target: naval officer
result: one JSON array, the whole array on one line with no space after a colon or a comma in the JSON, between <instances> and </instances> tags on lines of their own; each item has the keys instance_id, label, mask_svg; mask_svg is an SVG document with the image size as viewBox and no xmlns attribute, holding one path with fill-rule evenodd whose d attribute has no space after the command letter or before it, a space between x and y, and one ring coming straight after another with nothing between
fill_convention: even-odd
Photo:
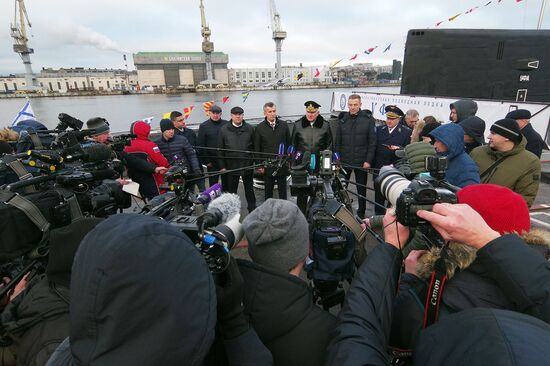
<instances>
[{"instance_id":1,"label":"naval officer","mask_svg":"<svg viewBox=\"0 0 550 366\"><path fill-rule=\"evenodd\" d=\"M376 139L377 143L376 147L374 163L374 168L379 169L383 166L390 165L396 162L398 159L395 152L405 147L410 141L412 130L406 126L399 124L400 119L404 116L403 110L394 105L385 106L386 118L385 125L376 127ZM384 205L384 198L380 192L376 189L375 194L375 202L381 205ZM384 214L385 209L375 204L375 215Z\"/></svg>"}]
</instances>

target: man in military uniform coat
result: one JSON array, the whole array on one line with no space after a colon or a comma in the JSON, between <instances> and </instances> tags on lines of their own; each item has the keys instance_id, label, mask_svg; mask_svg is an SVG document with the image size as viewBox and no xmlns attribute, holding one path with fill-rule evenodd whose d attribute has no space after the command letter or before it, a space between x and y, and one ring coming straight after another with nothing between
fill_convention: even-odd
<instances>
[{"instance_id":1,"label":"man in military uniform coat","mask_svg":"<svg viewBox=\"0 0 550 366\"><path fill-rule=\"evenodd\" d=\"M524 109L520 109L509 112L506 116L506 118L510 118L516 120L520 129L521 133L527 140L526 150L531 152L537 156L540 159L542 151L546 144L540 135L534 129L530 123L531 115L531 111Z\"/></svg>"},{"instance_id":2,"label":"man in military uniform coat","mask_svg":"<svg viewBox=\"0 0 550 366\"><path fill-rule=\"evenodd\" d=\"M385 125L376 127L376 147L374 163L374 168L379 169L383 166L390 165L396 162L398 158L395 153L398 150L402 149L409 144L412 131L411 129L399 123L400 118L404 116L403 110L394 105L385 106L386 116L386 121ZM385 200L380 191L375 190L375 202L383 206ZM375 204L375 214L384 214L385 209Z\"/></svg>"},{"instance_id":3,"label":"man in military uniform coat","mask_svg":"<svg viewBox=\"0 0 550 366\"><path fill-rule=\"evenodd\" d=\"M332 148L332 135L329 124L320 114L319 109L322 106L314 101L308 101L304 103L306 110L306 114L294 123L291 141L297 152L303 153L309 151L312 155L315 154L316 162L315 171L318 171L319 155L321 151ZM307 203L307 195L300 194L297 198L297 205L305 215Z\"/></svg>"}]
</instances>

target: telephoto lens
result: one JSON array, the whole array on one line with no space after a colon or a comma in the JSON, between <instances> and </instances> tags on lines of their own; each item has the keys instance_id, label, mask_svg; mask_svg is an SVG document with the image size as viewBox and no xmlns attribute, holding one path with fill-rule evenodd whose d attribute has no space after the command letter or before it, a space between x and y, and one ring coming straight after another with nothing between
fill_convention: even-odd
<instances>
[{"instance_id":1,"label":"telephoto lens","mask_svg":"<svg viewBox=\"0 0 550 366\"><path fill-rule=\"evenodd\" d=\"M397 199L406 188L410 185L411 181L407 179L401 171L390 166L385 166L380 169L379 174L374 183L375 185L375 189L378 189L382 194L386 200L390 202L393 207L397 206L396 205Z\"/></svg>"}]
</instances>

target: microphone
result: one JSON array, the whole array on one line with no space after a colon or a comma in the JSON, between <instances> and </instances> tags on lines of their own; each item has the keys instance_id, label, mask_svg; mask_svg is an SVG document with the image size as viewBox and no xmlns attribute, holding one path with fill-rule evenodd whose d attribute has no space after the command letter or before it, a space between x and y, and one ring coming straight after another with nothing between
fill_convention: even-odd
<instances>
[{"instance_id":1,"label":"microphone","mask_svg":"<svg viewBox=\"0 0 550 366\"><path fill-rule=\"evenodd\" d=\"M220 183L216 183L201 193L195 198L194 203L196 203L205 205L209 203L211 201L219 197L220 197L222 191L222 187Z\"/></svg>"},{"instance_id":2,"label":"microphone","mask_svg":"<svg viewBox=\"0 0 550 366\"><path fill-rule=\"evenodd\" d=\"M55 164L50 164L44 163L34 160L28 159L30 160L23 161L21 162L25 165L36 168L42 171L47 172L53 172L57 169Z\"/></svg>"},{"instance_id":3,"label":"microphone","mask_svg":"<svg viewBox=\"0 0 550 366\"><path fill-rule=\"evenodd\" d=\"M228 220L228 218L235 216L236 214L240 214L241 205L240 198L238 195L230 193L223 193L221 196L215 199L209 204L208 208L197 220L197 224L200 230L201 229L212 227Z\"/></svg>"},{"instance_id":4,"label":"microphone","mask_svg":"<svg viewBox=\"0 0 550 366\"><path fill-rule=\"evenodd\" d=\"M310 156L310 160L309 164L311 171L314 171L316 166L316 156L315 154L311 154ZM305 155L304 156L305 158Z\"/></svg>"},{"instance_id":5,"label":"microphone","mask_svg":"<svg viewBox=\"0 0 550 366\"><path fill-rule=\"evenodd\" d=\"M278 157L283 157L285 153L285 145L284 143L280 143L278 149Z\"/></svg>"},{"instance_id":6,"label":"microphone","mask_svg":"<svg viewBox=\"0 0 550 366\"><path fill-rule=\"evenodd\" d=\"M112 155L112 149L107 145L97 143L82 147L79 151L66 155L65 160L68 162L79 160L83 160L85 162L100 162L105 161L110 159Z\"/></svg>"},{"instance_id":7,"label":"microphone","mask_svg":"<svg viewBox=\"0 0 550 366\"><path fill-rule=\"evenodd\" d=\"M77 185L83 183L92 182L107 179L112 179L119 175L117 172L111 169L106 169L102 170L88 172L78 172L70 174L64 175L60 175L56 176L56 183L67 185Z\"/></svg>"}]
</instances>

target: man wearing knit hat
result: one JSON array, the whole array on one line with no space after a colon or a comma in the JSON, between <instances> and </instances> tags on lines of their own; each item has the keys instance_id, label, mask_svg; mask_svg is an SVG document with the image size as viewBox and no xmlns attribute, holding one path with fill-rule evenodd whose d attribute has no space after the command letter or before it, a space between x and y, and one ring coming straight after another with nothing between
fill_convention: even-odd
<instances>
[{"instance_id":1,"label":"man wearing knit hat","mask_svg":"<svg viewBox=\"0 0 550 366\"><path fill-rule=\"evenodd\" d=\"M309 232L307 220L296 205L288 200L268 199L244 219L243 224L245 234L248 240L248 252L253 262L238 260L239 268L244 280L244 301L245 312L261 340L272 353L275 365L318 365L323 364L326 347L330 339L329 334L335 326L336 318L328 312L322 310L314 304L311 290L306 282L299 277L309 250Z\"/></svg>"},{"instance_id":2,"label":"man wearing knit hat","mask_svg":"<svg viewBox=\"0 0 550 366\"><path fill-rule=\"evenodd\" d=\"M188 170L188 178L193 178L201 175L201 172L198 159L194 149L185 137L175 133L175 127L173 123L170 119L162 119L160 122L160 126L162 134L161 138L155 141L160 151L171 165L177 161L184 164ZM194 182L186 183L185 187L192 190L194 186Z\"/></svg>"},{"instance_id":3,"label":"man wearing knit hat","mask_svg":"<svg viewBox=\"0 0 550 366\"><path fill-rule=\"evenodd\" d=\"M523 196L528 205L531 206L535 200L538 190L541 172L541 167L540 160L533 154L525 149L527 144L526 140L522 135L518 124L514 119L507 118L496 121L490 128L490 132L488 138L489 144L475 148L470 155L479 167L480 179L481 183L488 183L497 184L506 187Z\"/></svg>"},{"instance_id":4,"label":"man wearing knit hat","mask_svg":"<svg viewBox=\"0 0 550 366\"><path fill-rule=\"evenodd\" d=\"M534 129L530 123L531 115L531 111L524 109L518 109L508 113L505 118L510 118L515 120L518 124L522 134L527 140L526 150L530 151L534 154L540 159L543 149L546 145L544 141L540 135Z\"/></svg>"}]
</instances>

